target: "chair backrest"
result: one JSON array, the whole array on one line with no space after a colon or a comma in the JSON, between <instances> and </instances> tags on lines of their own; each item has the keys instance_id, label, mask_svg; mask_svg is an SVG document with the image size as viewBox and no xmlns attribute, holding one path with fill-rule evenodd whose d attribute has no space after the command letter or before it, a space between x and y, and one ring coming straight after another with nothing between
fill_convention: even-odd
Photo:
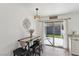
<instances>
[{"instance_id":1,"label":"chair backrest","mask_svg":"<svg viewBox=\"0 0 79 59\"><path fill-rule=\"evenodd\" d=\"M32 43L34 44L38 44L39 46L40 42L39 40L36 40Z\"/></svg>"},{"instance_id":2,"label":"chair backrest","mask_svg":"<svg viewBox=\"0 0 79 59\"><path fill-rule=\"evenodd\" d=\"M19 42L22 48L25 49L26 49L27 43L23 41L20 40Z\"/></svg>"}]
</instances>

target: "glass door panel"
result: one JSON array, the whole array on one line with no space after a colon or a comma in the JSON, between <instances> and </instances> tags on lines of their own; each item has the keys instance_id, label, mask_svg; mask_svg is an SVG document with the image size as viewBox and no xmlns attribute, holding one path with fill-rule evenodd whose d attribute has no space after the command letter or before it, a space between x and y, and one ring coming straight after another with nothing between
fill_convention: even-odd
<instances>
[{"instance_id":1,"label":"glass door panel","mask_svg":"<svg viewBox=\"0 0 79 59\"><path fill-rule=\"evenodd\" d=\"M56 22L52 23L46 23L46 44L48 45L60 47L63 47L63 29L62 28L63 24L61 23Z\"/></svg>"}]
</instances>

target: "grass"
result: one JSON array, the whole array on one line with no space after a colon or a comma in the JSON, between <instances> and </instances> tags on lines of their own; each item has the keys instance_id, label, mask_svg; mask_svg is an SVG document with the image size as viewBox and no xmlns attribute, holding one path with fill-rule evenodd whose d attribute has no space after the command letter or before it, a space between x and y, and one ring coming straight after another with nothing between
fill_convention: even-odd
<instances>
[{"instance_id":1,"label":"grass","mask_svg":"<svg viewBox=\"0 0 79 59\"><path fill-rule=\"evenodd\" d=\"M54 38L52 37L57 38L63 38L63 35L53 34L47 34L47 37L51 37Z\"/></svg>"}]
</instances>

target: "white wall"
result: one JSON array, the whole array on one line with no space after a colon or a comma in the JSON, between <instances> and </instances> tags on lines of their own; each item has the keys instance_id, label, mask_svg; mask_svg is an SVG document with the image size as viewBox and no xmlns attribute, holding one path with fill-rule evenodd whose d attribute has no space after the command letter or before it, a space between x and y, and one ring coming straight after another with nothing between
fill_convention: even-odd
<instances>
[{"instance_id":1,"label":"white wall","mask_svg":"<svg viewBox=\"0 0 79 59\"><path fill-rule=\"evenodd\" d=\"M18 43L17 40L23 37L25 37L26 34L28 34L28 32L26 32L22 26L22 23L23 19L28 18L30 20L32 20L32 17L31 16L26 9L16 4L0 4L0 55L12 55L12 51L18 47ZM31 22L32 24L33 26L33 22Z\"/></svg>"},{"instance_id":2,"label":"white wall","mask_svg":"<svg viewBox=\"0 0 79 59\"><path fill-rule=\"evenodd\" d=\"M72 33L72 31L76 31L77 34L79 34L79 12L68 13L68 14L60 15L59 18L65 18L66 17L67 18L67 17L71 17L71 20L68 20L68 26L67 29L68 29L68 31L67 34L71 34ZM65 47L69 47L70 50L71 47L70 46L71 46L71 43L69 37L64 40L65 43L64 44L66 44ZM67 39L67 40L66 39ZM69 42L69 43L68 42ZM69 44L69 45L68 45Z\"/></svg>"},{"instance_id":3,"label":"white wall","mask_svg":"<svg viewBox=\"0 0 79 59\"><path fill-rule=\"evenodd\" d=\"M74 13L63 14L65 15L60 15L59 18L71 17L71 20L68 20L68 32L70 33L72 31L77 31L78 34L79 32L79 12L72 12Z\"/></svg>"}]
</instances>

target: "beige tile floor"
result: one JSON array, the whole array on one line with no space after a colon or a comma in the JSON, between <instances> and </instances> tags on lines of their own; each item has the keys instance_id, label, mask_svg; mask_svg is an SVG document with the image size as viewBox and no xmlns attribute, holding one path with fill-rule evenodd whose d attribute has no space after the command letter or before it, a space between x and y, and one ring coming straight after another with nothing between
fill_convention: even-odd
<instances>
[{"instance_id":1,"label":"beige tile floor","mask_svg":"<svg viewBox=\"0 0 79 59\"><path fill-rule=\"evenodd\" d=\"M43 54L42 52L41 56L71 56L71 54L66 50L62 48L60 48L48 46L45 45L43 48Z\"/></svg>"}]
</instances>

